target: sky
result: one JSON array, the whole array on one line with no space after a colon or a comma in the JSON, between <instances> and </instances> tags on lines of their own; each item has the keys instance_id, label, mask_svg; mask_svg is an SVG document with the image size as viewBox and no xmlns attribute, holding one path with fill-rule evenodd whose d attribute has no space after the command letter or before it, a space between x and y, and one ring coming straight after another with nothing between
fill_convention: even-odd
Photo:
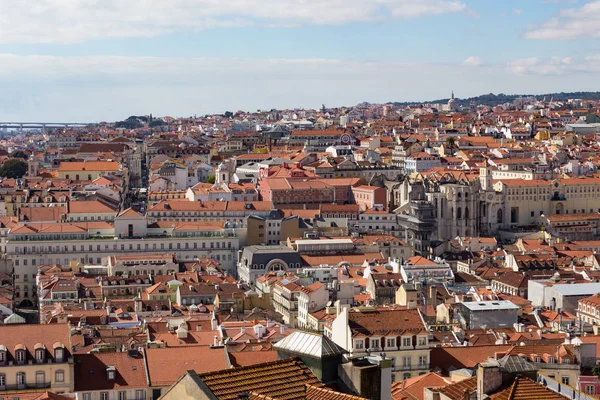
<instances>
[{"instance_id":1,"label":"sky","mask_svg":"<svg viewBox=\"0 0 600 400\"><path fill-rule=\"evenodd\" d=\"M362 102L423 101L449 97L452 90L459 99L486 93L538 93L600 90L600 0L38 0L26 1L0 0L0 122L15 121L72 122L116 121L132 115L147 115L180 117L229 111L353 105Z\"/></svg>"}]
</instances>

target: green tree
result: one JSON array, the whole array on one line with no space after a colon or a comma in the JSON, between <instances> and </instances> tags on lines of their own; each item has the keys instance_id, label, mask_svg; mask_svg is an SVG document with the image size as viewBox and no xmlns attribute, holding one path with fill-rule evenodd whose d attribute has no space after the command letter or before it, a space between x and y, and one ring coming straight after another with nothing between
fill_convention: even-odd
<instances>
[{"instance_id":1,"label":"green tree","mask_svg":"<svg viewBox=\"0 0 600 400\"><path fill-rule=\"evenodd\" d=\"M14 158L6 161L0 168L0 176L7 178L20 178L24 176L28 169L28 163L19 158Z\"/></svg>"},{"instance_id":2,"label":"green tree","mask_svg":"<svg viewBox=\"0 0 600 400\"><path fill-rule=\"evenodd\" d=\"M231 118L233 115L234 114L230 111L227 111L222 115L227 118Z\"/></svg>"},{"instance_id":3,"label":"green tree","mask_svg":"<svg viewBox=\"0 0 600 400\"><path fill-rule=\"evenodd\" d=\"M11 157L16 158L20 158L26 160L27 160L29 156L25 152L21 150L17 150L11 154Z\"/></svg>"},{"instance_id":4,"label":"green tree","mask_svg":"<svg viewBox=\"0 0 600 400\"><path fill-rule=\"evenodd\" d=\"M165 125L165 122L162 120L158 119L154 119L149 123L149 127L155 127Z\"/></svg>"},{"instance_id":5,"label":"green tree","mask_svg":"<svg viewBox=\"0 0 600 400\"><path fill-rule=\"evenodd\" d=\"M216 178L214 174L213 174L208 177L206 182L212 184L214 184L216 180Z\"/></svg>"},{"instance_id":6,"label":"green tree","mask_svg":"<svg viewBox=\"0 0 600 400\"><path fill-rule=\"evenodd\" d=\"M131 117L126 120L122 121L119 121L115 123L115 127L117 128L134 129L142 127L142 123L137 119L132 119Z\"/></svg>"}]
</instances>

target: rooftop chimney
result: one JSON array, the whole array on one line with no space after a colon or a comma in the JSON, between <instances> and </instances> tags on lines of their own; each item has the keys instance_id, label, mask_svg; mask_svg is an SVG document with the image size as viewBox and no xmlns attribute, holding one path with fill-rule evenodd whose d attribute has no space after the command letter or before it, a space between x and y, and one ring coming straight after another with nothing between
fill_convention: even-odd
<instances>
[{"instance_id":1,"label":"rooftop chimney","mask_svg":"<svg viewBox=\"0 0 600 400\"><path fill-rule=\"evenodd\" d=\"M502 373L499 364L495 361L490 360L480 364L476 374L477 378L477 400L484 400L492 393L498 389L502 384Z\"/></svg>"}]
</instances>

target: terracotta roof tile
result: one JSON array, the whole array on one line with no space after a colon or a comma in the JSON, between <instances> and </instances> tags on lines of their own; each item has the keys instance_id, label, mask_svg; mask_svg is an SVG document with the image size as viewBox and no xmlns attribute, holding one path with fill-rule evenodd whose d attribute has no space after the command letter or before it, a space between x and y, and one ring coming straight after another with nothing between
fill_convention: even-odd
<instances>
[{"instance_id":1,"label":"terracotta roof tile","mask_svg":"<svg viewBox=\"0 0 600 400\"><path fill-rule=\"evenodd\" d=\"M229 362L224 348L212 348L205 346L182 347L173 348L166 348L146 349L146 356L148 368L149 379L152 386L169 386L176 382L186 371L192 369L198 373L205 373L211 371L223 370L229 367Z\"/></svg>"},{"instance_id":2,"label":"terracotta roof tile","mask_svg":"<svg viewBox=\"0 0 600 400\"><path fill-rule=\"evenodd\" d=\"M324 386L319 380L304 364L300 359L287 359L278 361L239 368L225 370L198 375L217 398L221 400L234 400L238 398L239 393L247 392L284 400L291 399L305 399L306 385Z\"/></svg>"},{"instance_id":3,"label":"terracotta roof tile","mask_svg":"<svg viewBox=\"0 0 600 400\"><path fill-rule=\"evenodd\" d=\"M431 358L431 369L439 368L444 374L454 369L469 368L473 368L478 364L485 361L497 353L506 353L513 349L513 345L487 345L483 346L449 347L440 347L432 349L430 354Z\"/></svg>"},{"instance_id":4,"label":"terracotta roof tile","mask_svg":"<svg viewBox=\"0 0 600 400\"><path fill-rule=\"evenodd\" d=\"M327 388L310 385L306 385L306 391L305 396L306 400L363 400L363 398L356 396L338 392Z\"/></svg>"},{"instance_id":5,"label":"terracotta roof tile","mask_svg":"<svg viewBox=\"0 0 600 400\"><path fill-rule=\"evenodd\" d=\"M451 381L433 372L429 372L429 373L401 381L394 382L392 385L392 400L399 400L408 399L413 400L424 400L424 388L441 387L448 385Z\"/></svg>"},{"instance_id":6,"label":"terracotta roof tile","mask_svg":"<svg viewBox=\"0 0 600 400\"><path fill-rule=\"evenodd\" d=\"M477 387L477 378L476 376L466 379L444 387L436 391L443 394L448 398L454 400L461 400L465 398L465 392L472 393L476 391Z\"/></svg>"},{"instance_id":7,"label":"terracotta roof tile","mask_svg":"<svg viewBox=\"0 0 600 400\"><path fill-rule=\"evenodd\" d=\"M148 386L146 378L144 359L141 355L133 357L124 352L117 353L101 353L81 354L75 355L75 374L74 378L75 386L75 391L108 390L116 390L122 388L143 388ZM109 380L107 374L106 368L110 366L115 368L115 380Z\"/></svg>"},{"instance_id":8,"label":"terracotta roof tile","mask_svg":"<svg viewBox=\"0 0 600 400\"><path fill-rule=\"evenodd\" d=\"M532 400L536 399L549 400L561 400L568 399L568 397L563 396L543 386L528 378L522 377L515 379L513 383L507 388L491 396L491 400Z\"/></svg>"}]
</instances>

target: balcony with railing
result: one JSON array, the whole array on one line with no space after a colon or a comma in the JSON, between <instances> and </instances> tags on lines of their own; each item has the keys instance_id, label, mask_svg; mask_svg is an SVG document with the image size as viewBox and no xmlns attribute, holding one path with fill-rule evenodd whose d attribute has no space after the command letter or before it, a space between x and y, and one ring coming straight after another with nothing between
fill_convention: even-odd
<instances>
[{"instance_id":1,"label":"balcony with railing","mask_svg":"<svg viewBox=\"0 0 600 400\"><path fill-rule=\"evenodd\" d=\"M0 385L0 391L10 391L19 390L42 389L46 389L51 388L51 382L43 382L39 383L30 383L18 384L4 385ZM1 392L0 395L1 397Z\"/></svg>"},{"instance_id":2,"label":"balcony with railing","mask_svg":"<svg viewBox=\"0 0 600 400\"><path fill-rule=\"evenodd\" d=\"M429 369L429 365L424 363L421 364L400 365L398 365L394 366L393 371L394 372L414 371L419 370L427 370Z\"/></svg>"}]
</instances>

